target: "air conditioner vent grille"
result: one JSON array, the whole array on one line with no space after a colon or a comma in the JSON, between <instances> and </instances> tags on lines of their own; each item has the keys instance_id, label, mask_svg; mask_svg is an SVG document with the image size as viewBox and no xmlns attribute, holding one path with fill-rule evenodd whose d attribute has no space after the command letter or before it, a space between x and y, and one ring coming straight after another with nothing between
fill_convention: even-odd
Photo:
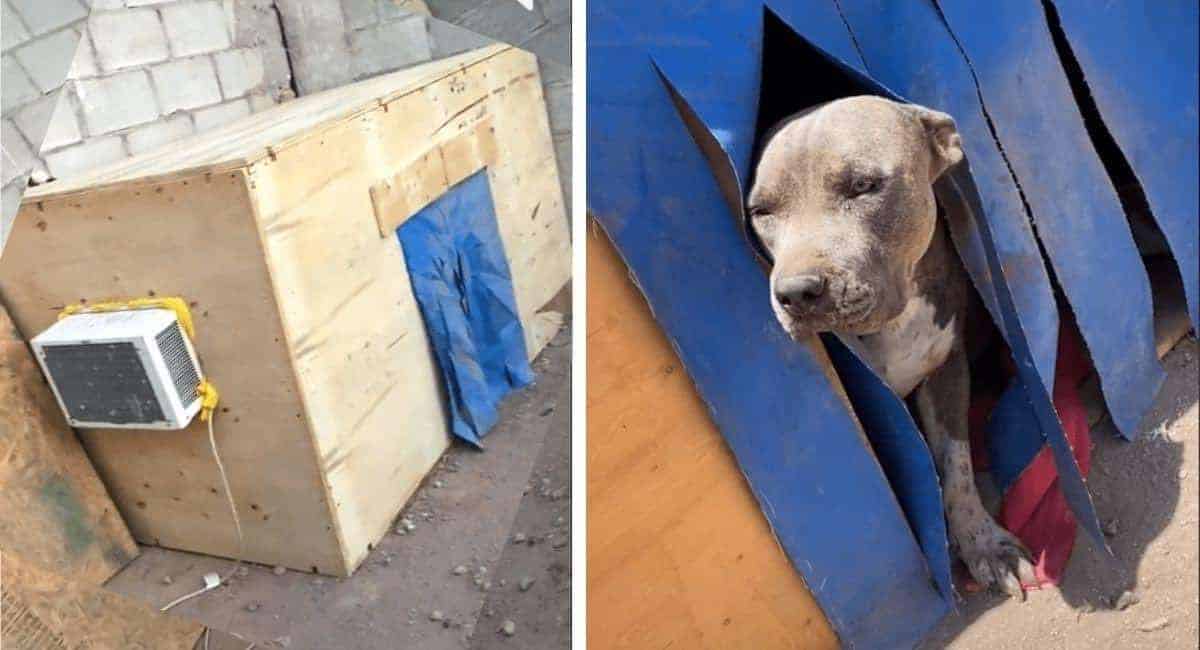
<instances>
[{"instance_id":1,"label":"air conditioner vent grille","mask_svg":"<svg viewBox=\"0 0 1200 650\"><path fill-rule=\"evenodd\" d=\"M174 322L156 336L156 341L168 369L181 403L185 408L198 398L197 388L199 383L199 376L186 346L181 329L178 323Z\"/></svg>"},{"instance_id":2,"label":"air conditioner vent grille","mask_svg":"<svg viewBox=\"0 0 1200 650\"><path fill-rule=\"evenodd\" d=\"M80 421L103 421L118 424L148 424L162 422L165 418L137 349L133 343L127 342L74 345L47 345L43 347L45 365L71 418Z\"/></svg>"}]
</instances>

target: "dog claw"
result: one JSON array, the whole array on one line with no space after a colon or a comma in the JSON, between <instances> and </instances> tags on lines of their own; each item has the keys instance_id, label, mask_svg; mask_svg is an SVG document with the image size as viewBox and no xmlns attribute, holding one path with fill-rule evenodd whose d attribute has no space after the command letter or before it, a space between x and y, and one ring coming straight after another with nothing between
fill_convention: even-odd
<instances>
[{"instance_id":1,"label":"dog claw","mask_svg":"<svg viewBox=\"0 0 1200 650\"><path fill-rule=\"evenodd\" d=\"M1023 555L1018 557L1017 568L1018 570L1017 575L1022 585L1038 585L1038 580L1033 566Z\"/></svg>"},{"instance_id":2,"label":"dog claw","mask_svg":"<svg viewBox=\"0 0 1200 650\"><path fill-rule=\"evenodd\" d=\"M1014 574L1006 570L1002 572L1002 578L1001 587L1004 592L1020 601L1024 601L1025 595L1020 582Z\"/></svg>"},{"instance_id":3,"label":"dog claw","mask_svg":"<svg viewBox=\"0 0 1200 650\"><path fill-rule=\"evenodd\" d=\"M1021 601L1025 598L1023 585L1036 585L1036 575L1025 550L1017 539L989 518L986 524L969 527L970 533L961 536L958 546L960 553L974 580L983 588L993 588Z\"/></svg>"}]
</instances>

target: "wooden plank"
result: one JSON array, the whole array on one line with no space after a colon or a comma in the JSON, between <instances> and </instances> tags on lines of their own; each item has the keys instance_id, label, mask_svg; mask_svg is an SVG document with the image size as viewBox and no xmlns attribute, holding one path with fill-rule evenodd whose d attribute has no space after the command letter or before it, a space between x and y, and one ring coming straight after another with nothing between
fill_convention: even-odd
<instances>
[{"instance_id":1,"label":"wooden plank","mask_svg":"<svg viewBox=\"0 0 1200 650\"><path fill-rule=\"evenodd\" d=\"M837 648L836 636L803 581L781 550L734 460L677 358L606 237L594 233L588 240L588 530L588 645L607 648Z\"/></svg>"},{"instance_id":2,"label":"wooden plank","mask_svg":"<svg viewBox=\"0 0 1200 650\"><path fill-rule=\"evenodd\" d=\"M509 261L528 350L535 354L547 340L548 324L536 314L567 281L570 271L569 235L534 58L513 49L507 51L338 124L252 165L250 174L267 262L276 287L282 320L320 462L351 572L385 532L395 515L449 443L440 379L408 277L404 257L392 227L411 209L410 195L430 199L486 162L498 225ZM403 187L406 175L420 180L394 195L378 181L392 178L392 190ZM380 211L385 225L381 238Z\"/></svg>"},{"instance_id":3,"label":"wooden plank","mask_svg":"<svg viewBox=\"0 0 1200 650\"><path fill-rule=\"evenodd\" d=\"M67 424L29 348L17 332L4 307L0 303L0 550L21 554L43 567L92 584L101 584L137 556L139 550L73 430Z\"/></svg>"},{"instance_id":4,"label":"wooden plank","mask_svg":"<svg viewBox=\"0 0 1200 650\"><path fill-rule=\"evenodd\" d=\"M222 407L215 420L216 436L245 531L245 559L337 574L345 570L290 362L247 191L244 171L175 181L150 188L138 186L92 192L85 197L52 199L23 207L0 263L0 291L20 331L29 338L51 325L62 306L80 301L138 297L151 294L182 296L194 305L200 363L222 394ZM231 557L238 553L238 542L204 426L198 420L183 431L80 430L83 443L135 538L144 543Z\"/></svg>"},{"instance_id":5,"label":"wooden plank","mask_svg":"<svg viewBox=\"0 0 1200 650\"><path fill-rule=\"evenodd\" d=\"M399 172L372 185L370 191L373 209L381 237L390 238L396 236L396 229L408 219L459 183L480 170L497 162L497 154L494 127L490 119L484 118L443 143L436 144Z\"/></svg>"},{"instance_id":6,"label":"wooden plank","mask_svg":"<svg viewBox=\"0 0 1200 650\"><path fill-rule=\"evenodd\" d=\"M201 624L157 611L85 581L72 574L51 572L13 552L5 552L0 559L0 572L3 576L3 601L0 605L0 635L5 647L15 650L54 650L72 648L142 648L160 650L192 650L205 630Z\"/></svg>"}]
</instances>

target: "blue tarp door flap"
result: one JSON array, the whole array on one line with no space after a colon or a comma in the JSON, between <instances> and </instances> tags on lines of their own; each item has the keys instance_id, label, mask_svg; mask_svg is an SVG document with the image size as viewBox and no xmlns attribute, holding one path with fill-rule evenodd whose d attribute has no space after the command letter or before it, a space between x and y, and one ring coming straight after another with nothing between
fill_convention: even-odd
<instances>
[{"instance_id":1,"label":"blue tarp door flap","mask_svg":"<svg viewBox=\"0 0 1200 650\"><path fill-rule=\"evenodd\" d=\"M496 421L498 404L509 391L529 384L533 379L512 287L511 276L497 226L486 171L480 171L458 184L396 228L414 292L444 381L452 433L476 446Z\"/></svg>"}]
</instances>

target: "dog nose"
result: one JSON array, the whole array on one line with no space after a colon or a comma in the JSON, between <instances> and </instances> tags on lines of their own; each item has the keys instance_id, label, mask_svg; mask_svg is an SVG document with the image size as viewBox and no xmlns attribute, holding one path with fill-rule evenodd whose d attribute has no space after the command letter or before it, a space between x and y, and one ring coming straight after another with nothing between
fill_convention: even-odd
<instances>
[{"instance_id":1,"label":"dog nose","mask_svg":"<svg viewBox=\"0 0 1200 650\"><path fill-rule=\"evenodd\" d=\"M826 291L826 280L823 276L815 274L798 274L783 277L778 279L775 284L775 293L777 301L785 308L798 308L815 303Z\"/></svg>"}]
</instances>

